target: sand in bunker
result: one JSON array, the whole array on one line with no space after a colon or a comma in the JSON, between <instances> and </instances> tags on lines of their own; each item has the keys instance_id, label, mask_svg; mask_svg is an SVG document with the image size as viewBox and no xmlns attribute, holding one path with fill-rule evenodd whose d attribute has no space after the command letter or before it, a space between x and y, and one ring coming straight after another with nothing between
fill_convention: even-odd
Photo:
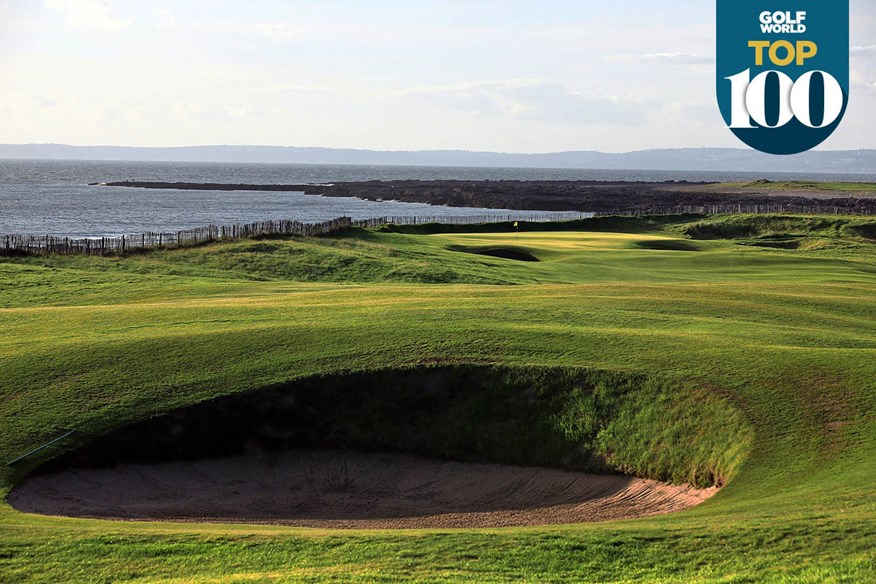
<instances>
[{"instance_id":1,"label":"sand in bunker","mask_svg":"<svg viewBox=\"0 0 876 584\"><path fill-rule=\"evenodd\" d=\"M621 476L603 476L543 469L440 461L395 454L372 454L328 450L257 453L230 458L148 465L122 465L113 469L73 470L29 478L10 493L9 503L20 511L52 515L116 519L262 523L327 528L448 528L522 526L586 522L649 516L679 511L695 505L712 496L717 489L698 489Z\"/></svg>"}]
</instances>

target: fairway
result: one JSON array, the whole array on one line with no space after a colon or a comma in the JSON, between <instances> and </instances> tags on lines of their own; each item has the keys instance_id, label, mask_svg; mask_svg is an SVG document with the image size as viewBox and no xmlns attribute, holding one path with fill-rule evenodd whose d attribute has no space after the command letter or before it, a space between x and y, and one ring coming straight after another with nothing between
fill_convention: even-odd
<instances>
[{"instance_id":1,"label":"fairway","mask_svg":"<svg viewBox=\"0 0 876 584\"><path fill-rule=\"evenodd\" d=\"M0 582L281 582L320 579L337 581L850 582L876 581L876 241L876 220L850 217L730 215L592 219L565 224L461 227L419 226L355 230L325 238L263 238L116 257L59 256L0 258L0 453L5 463L74 428L76 435L0 473ZM681 512L629 520L477 529L346 530L232 523L130 522L24 514L4 503L11 490L42 462L81 447L107 433L144 424L159 414L235 395L257 395L272 391L294 391L320 414L306 440L330 435L341 445L475 463L623 473L643 479L721 488L711 499ZM411 409L410 375L439 371L449 380L435 408ZM164 449L161 435L145 433L146 449ZM410 429L402 412L416 412Z\"/></svg>"}]
</instances>

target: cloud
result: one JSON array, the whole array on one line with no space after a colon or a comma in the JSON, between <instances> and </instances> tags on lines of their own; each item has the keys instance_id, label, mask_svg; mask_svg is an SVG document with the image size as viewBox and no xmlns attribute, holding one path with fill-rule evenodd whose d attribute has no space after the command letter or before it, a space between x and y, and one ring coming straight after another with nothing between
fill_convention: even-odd
<instances>
[{"instance_id":1,"label":"cloud","mask_svg":"<svg viewBox=\"0 0 876 584\"><path fill-rule=\"evenodd\" d=\"M257 94L285 93L306 94L327 94L336 92L338 88L322 85L286 84L280 84L278 85L272 85L257 87L251 90L252 93Z\"/></svg>"},{"instance_id":2,"label":"cloud","mask_svg":"<svg viewBox=\"0 0 876 584\"><path fill-rule=\"evenodd\" d=\"M627 96L614 96L571 90L563 83L539 80L519 79L503 81L414 88L395 92L396 96L428 101L435 105L461 110L473 115L553 123L586 125L601 124L633 125L644 121L646 101Z\"/></svg>"},{"instance_id":3,"label":"cloud","mask_svg":"<svg viewBox=\"0 0 876 584\"><path fill-rule=\"evenodd\" d=\"M77 27L101 30L119 30L129 27L131 22L118 16L112 0L44 0L44 5L50 9L65 15L68 25Z\"/></svg>"},{"instance_id":4,"label":"cloud","mask_svg":"<svg viewBox=\"0 0 876 584\"><path fill-rule=\"evenodd\" d=\"M16 92L0 96L0 109L17 112L15 115L25 111L43 113L47 109L57 108L62 105L61 102L43 97L32 93L24 92Z\"/></svg>"},{"instance_id":5,"label":"cloud","mask_svg":"<svg viewBox=\"0 0 876 584\"><path fill-rule=\"evenodd\" d=\"M283 23L273 23L269 24L262 24L256 25L256 30L262 35L278 41L282 41L303 38L309 36L308 31L299 27L291 27L287 24Z\"/></svg>"},{"instance_id":6,"label":"cloud","mask_svg":"<svg viewBox=\"0 0 876 584\"><path fill-rule=\"evenodd\" d=\"M160 28L171 29L179 28L180 25L178 17L174 10L167 8L156 8L153 12L153 17L155 22Z\"/></svg>"},{"instance_id":7,"label":"cloud","mask_svg":"<svg viewBox=\"0 0 876 584\"><path fill-rule=\"evenodd\" d=\"M36 95L32 95L31 98L36 105L42 108L52 108L57 107L62 104L58 101L51 99L44 98L40 96Z\"/></svg>"},{"instance_id":8,"label":"cloud","mask_svg":"<svg viewBox=\"0 0 876 584\"><path fill-rule=\"evenodd\" d=\"M876 84L872 81L876 76L876 44L871 44L867 45L859 45L851 48L851 62L850 79L853 85L860 87L862 86L869 90L876 88Z\"/></svg>"},{"instance_id":9,"label":"cloud","mask_svg":"<svg viewBox=\"0 0 876 584\"><path fill-rule=\"evenodd\" d=\"M605 57L610 61L648 63L663 63L689 65L710 65L715 63L715 59L710 56L704 56L695 54L681 53L654 53L652 54L624 55L616 55Z\"/></svg>"}]
</instances>

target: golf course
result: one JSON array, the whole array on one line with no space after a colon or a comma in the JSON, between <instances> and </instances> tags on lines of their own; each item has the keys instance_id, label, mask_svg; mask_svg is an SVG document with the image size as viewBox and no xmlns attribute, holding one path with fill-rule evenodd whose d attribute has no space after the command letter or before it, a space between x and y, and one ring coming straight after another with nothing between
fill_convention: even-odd
<instances>
[{"instance_id":1,"label":"golf course","mask_svg":"<svg viewBox=\"0 0 876 584\"><path fill-rule=\"evenodd\" d=\"M319 237L265 237L107 256L55 255L0 257L0 582L246 583L315 581L370 582L874 582L876 573L876 219L862 216L738 214L602 217L564 223L382 226ZM276 470L288 460L318 477L305 482L333 505L328 513L297 502L300 515L286 514L282 498L245 492L247 480L280 489L299 480ZM241 487L218 486L211 461L233 468ZM355 505L357 475L386 494ZM415 473L435 483L428 492L401 484ZM159 498L173 482L178 506L164 509ZM427 495L444 505L432 515L416 501ZM586 502L595 480L606 503ZM243 497L233 509L212 504L225 497Z\"/></svg>"}]
</instances>

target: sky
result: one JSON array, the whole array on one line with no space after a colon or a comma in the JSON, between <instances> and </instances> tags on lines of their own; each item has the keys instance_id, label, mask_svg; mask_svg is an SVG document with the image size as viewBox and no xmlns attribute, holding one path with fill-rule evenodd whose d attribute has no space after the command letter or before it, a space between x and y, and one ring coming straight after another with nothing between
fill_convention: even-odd
<instances>
[{"instance_id":1,"label":"sky","mask_svg":"<svg viewBox=\"0 0 876 584\"><path fill-rule=\"evenodd\" d=\"M0 143L60 143L82 145L167 146L226 144L333 147L387 150L453 149L519 152L590 150L617 152L657 148L742 146L726 128L715 103L715 4L710 0L416 0L246 0L182 0L153 2L141 0L0 0ZM852 98L844 123L822 149L876 148L876 1L852 0Z\"/></svg>"}]
</instances>

